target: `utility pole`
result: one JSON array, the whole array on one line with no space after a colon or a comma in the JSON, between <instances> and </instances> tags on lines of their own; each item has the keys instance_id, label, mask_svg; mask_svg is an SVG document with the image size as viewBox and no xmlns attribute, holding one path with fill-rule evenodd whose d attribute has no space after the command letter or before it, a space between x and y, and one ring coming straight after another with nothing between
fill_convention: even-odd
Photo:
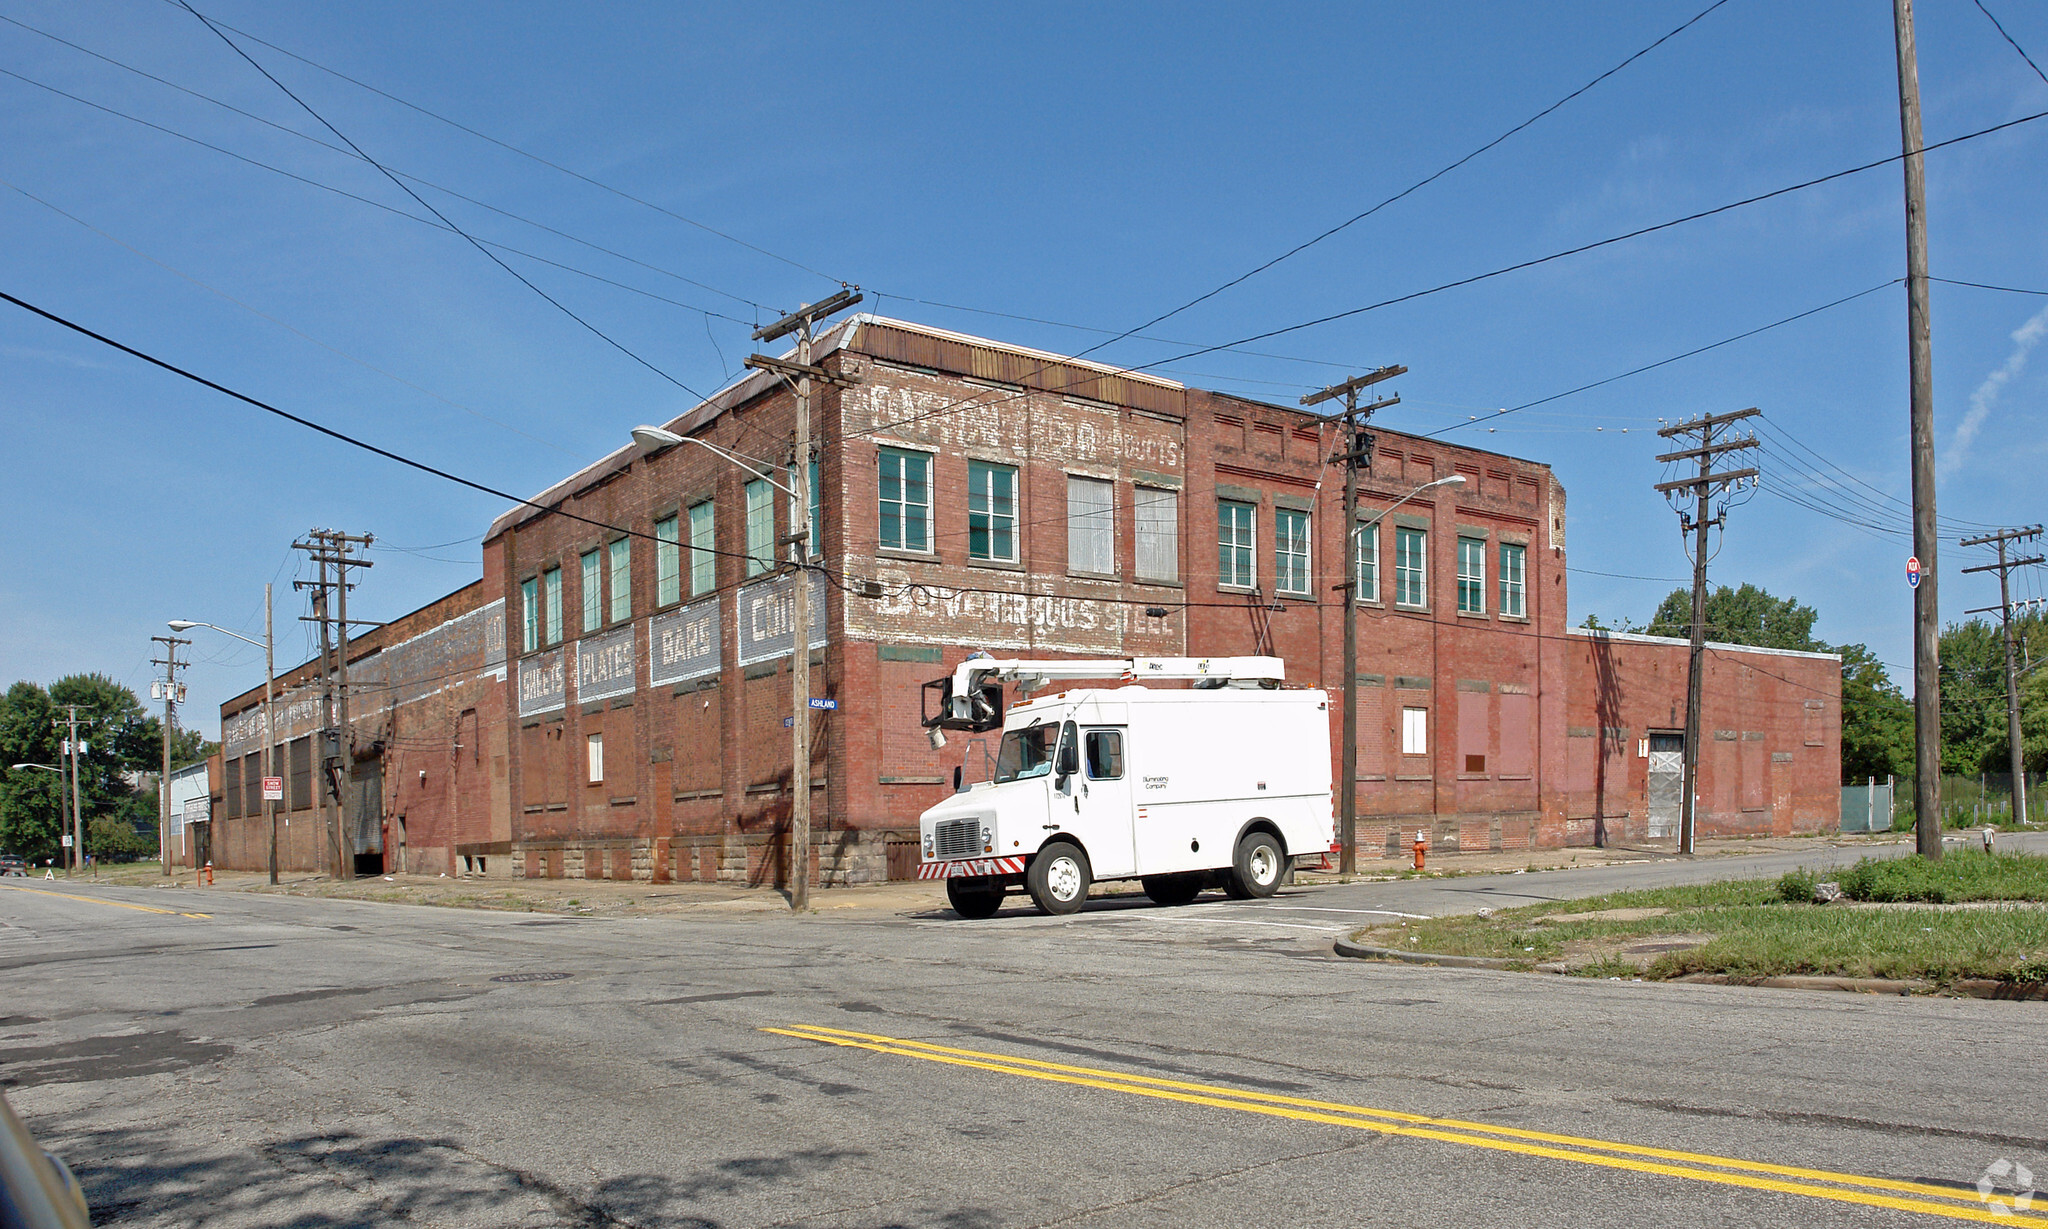
<instances>
[{"instance_id":1,"label":"utility pole","mask_svg":"<svg viewBox=\"0 0 2048 1229\"><path fill-rule=\"evenodd\" d=\"M1900 103L1907 240L1907 275L1910 393L1909 413L1914 556L1920 563L1920 581L1914 589L1915 774L1916 846L1919 855L1930 860L1940 859L1940 729L1938 554L1924 158L1912 0L1893 0Z\"/></svg>"},{"instance_id":2,"label":"utility pole","mask_svg":"<svg viewBox=\"0 0 2048 1229\"><path fill-rule=\"evenodd\" d=\"M1361 428L1377 409L1400 403L1398 394L1359 407L1358 390L1408 372L1405 366L1394 365L1380 368L1300 398L1305 407L1342 397L1345 403L1342 450L1330 459L1345 466L1342 522L1345 527L1342 564L1345 580L1335 587L1343 594L1343 665L1344 681L1341 725L1339 817L1340 875L1356 874L1357 648L1357 482L1360 471L1369 471L1373 437Z\"/></svg>"},{"instance_id":3,"label":"utility pole","mask_svg":"<svg viewBox=\"0 0 2048 1229\"><path fill-rule=\"evenodd\" d=\"M170 825L170 785L174 710L181 688L176 679L176 671L188 663L177 661L178 646L192 644L191 640L174 636L152 636L152 640L163 645L165 657L152 660L152 664L165 666L165 677L162 681L164 709L162 723L162 774L160 784L160 858L162 875L167 878L171 876L171 856L168 840Z\"/></svg>"},{"instance_id":4,"label":"utility pole","mask_svg":"<svg viewBox=\"0 0 2048 1229\"><path fill-rule=\"evenodd\" d=\"M71 876L74 867L82 864L83 847L81 819L79 775L78 711L81 705L67 704L67 718L61 719L68 729L66 751L70 760L71 780L72 844L71 855L67 860L67 878Z\"/></svg>"},{"instance_id":5,"label":"utility pole","mask_svg":"<svg viewBox=\"0 0 2048 1229\"><path fill-rule=\"evenodd\" d=\"M2008 574L2012 569L2048 562L2048 558L2038 554L2027 558L2007 559L2008 543L2034 539L2044 531L2039 524L2031 527L2007 530L1962 541L1958 545L1966 547L1995 543L1999 562L1962 569L1964 574L1998 571L2001 599L1998 606L1969 610L1967 614L1983 613L1995 609L2000 613L2003 642L2013 809L2014 819L2025 826L2027 813L2016 662L2011 623L2015 606L2010 599Z\"/></svg>"},{"instance_id":6,"label":"utility pole","mask_svg":"<svg viewBox=\"0 0 2048 1229\"><path fill-rule=\"evenodd\" d=\"M276 742L273 689L275 676L274 659L273 584L265 582L265 653L266 671L264 712L266 776L288 776L287 766L273 762L272 749ZM275 887L279 882L278 849L278 800L266 798L269 827L268 883Z\"/></svg>"},{"instance_id":7,"label":"utility pole","mask_svg":"<svg viewBox=\"0 0 2048 1229\"><path fill-rule=\"evenodd\" d=\"M330 874L334 879L354 879L354 834L346 830L348 819L342 808L353 759L348 700L348 639L347 594L353 587L347 576L348 569L374 566L355 552L368 549L375 535L351 535L340 531L315 529L293 547L306 552L319 568L317 581L294 582L296 588L312 588L315 614L308 620L320 625L322 673L322 727L320 734L321 799L327 837ZM329 615L330 593L337 613Z\"/></svg>"},{"instance_id":8,"label":"utility pole","mask_svg":"<svg viewBox=\"0 0 2048 1229\"><path fill-rule=\"evenodd\" d=\"M795 332L799 340L795 365L757 353L746 360L747 366L775 373L795 384L796 410L790 489L795 501L789 542L793 545L792 684L792 798L790 852L791 907L796 913L809 909L810 817L810 579L813 527L810 522L809 468L812 457L810 433L810 401L814 380L849 387L851 382L811 363L815 321L840 312L863 300L857 289L848 287L815 304L803 306L778 321L753 330L752 339L768 342Z\"/></svg>"},{"instance_id":9,"label":"utility pole","mask_svg":"<svg viewBox=\"0 0 2048 1229\"><path fill-rule=\"evenodd\" d=\"M1719 514L1712 512L1712 500L1737 484L1757 476L1757 468L1714 471L1717 456L1759 446L1754 436L1715 441L1717 429L1761 413L1754 407L1722 415L1710 415L1660 429L1659 437L1695 436L1699 446L1656 457L1662 463L1697 461L1696 477L1656 484L1655 489L1673 503L1680 516L1682 534L1693 533L1692 613L1681 791L1680 855L1693 854L1696 826L1696 783L1701 731L1708 533L1712 527L1725 527L1727 501L1724 497ZM1688 499L1693 503L1690 510L1680 505Z\"/></svg>"}]
</instances>

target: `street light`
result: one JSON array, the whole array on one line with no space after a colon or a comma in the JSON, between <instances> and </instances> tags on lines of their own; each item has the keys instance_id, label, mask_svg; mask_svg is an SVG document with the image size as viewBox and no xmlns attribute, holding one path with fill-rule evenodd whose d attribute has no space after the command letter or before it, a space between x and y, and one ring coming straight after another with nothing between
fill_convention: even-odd
<instances>
[{"instance_id":1,"label":"street light","mask_svg":"<svg viewBox=\"0 0 2048 1229\"><path fill-rule=\"evenodd\" d=\"M267 778L278 776L272 759L275 731L273 720L274 640L272 614L272 584L265 583L265 637L261 643L243 634L209 623L200 621L172 620L167 624L172 631L181 632L197 627L203 627L264 649L266 665L264 689L264 739L262 751L263 776ZM266 797L264 801L270 824L269 861L269 882L273 887L279 883L278 853L278 820L276 800ZM163 836L167 846L168 832ZM169 784L166 780L164 788L168 791Z\"/></svg>"},{"instance_id":2,"label":"street light","mask_svg":"<svg viewBox=\"0 0 2048 1229\"><path fill-rule=\"evenodd\" d=\"M777 468L765 462L735 453L697 437L681 435L661 427L643 425L632 428L631 437L645 449L651 452L683 444L697 445L744 469L795 498L800 498L792 488L769 475Z\"/></svg>"}]
</instances>

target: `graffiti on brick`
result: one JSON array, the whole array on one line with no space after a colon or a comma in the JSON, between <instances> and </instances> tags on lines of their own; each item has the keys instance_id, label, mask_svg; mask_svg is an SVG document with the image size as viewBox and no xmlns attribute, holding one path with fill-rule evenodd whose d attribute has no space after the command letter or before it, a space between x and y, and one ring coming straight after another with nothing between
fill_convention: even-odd
<instances>
[{"instance_id":1,"label":"graffiti on brick","mask_svg":"<svg viewBox=\"0 0 2048 1229\"><path fill-rule=\"evenodd\" d=\"M574 644L576 667L576 689L579 702L593 701L630 693L635 689L636 681L633 625L628 624L608 632L583 638Z\"/></svg>"},{"instance_id":2,"label":"graffiti on brick","mask_svg":"<svg viewBox=\"0 0 2048 1229\"><path fill-rule=\"evenodd\" d=\"M566 703L566 674L562 649L556 649L526 657L518 663L518 709L520 717L530 716L563 708Z\"/></svg>"},{"instance_id":3,"label":"graffiti on brick","mask_svg":"<svg viewBox=\"0 0 2048 1229\"><path fill-rule=\"evenodd\" d=\"M794 643L794 588L790 574L785 574L742 587L737 594L738 663L743 666L791 654ZM810 575L810 648L821 648L826 643L825 588L822 576Z\"/></svg>"},{"instance_id":4,"label":"graffiti on brick","mask_svg":"<svg viewBox=\"0 0 2048 1229\"><path fill-rule=\"evenodd\" d=\"M715 596L707 600L649 619L648 634L650 649L650 685L657 686L684 681L716 673L721 669L721 638L720 599Z\"/></svg>"}]
</instances>

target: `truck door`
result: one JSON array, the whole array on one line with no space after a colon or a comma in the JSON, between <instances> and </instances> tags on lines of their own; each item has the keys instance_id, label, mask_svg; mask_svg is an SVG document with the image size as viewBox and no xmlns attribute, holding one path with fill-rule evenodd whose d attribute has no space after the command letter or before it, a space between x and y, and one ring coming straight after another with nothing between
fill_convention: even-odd
<instances>
[{"instance_id":1,"label":"truck door","mask_svg":"<svg viewBox=\"0 0 2048 1229\"><path fill-rule=\"evenodd\" d=\"M1075 808L1074 830L1087 845L1096 879L1132 874L1136 865L1130 789L1126 753L1127 728L1119 726L1082 726L1078 728L1080 771L1070 784Z\"/></svg>"}]
</instances>

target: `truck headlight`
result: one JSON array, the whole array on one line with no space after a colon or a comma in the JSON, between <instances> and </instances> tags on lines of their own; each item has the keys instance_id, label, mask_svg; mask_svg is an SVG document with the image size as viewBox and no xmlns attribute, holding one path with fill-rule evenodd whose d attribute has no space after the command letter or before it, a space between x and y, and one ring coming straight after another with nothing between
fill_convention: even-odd
<instances>
[{"instance_id":1,"label":"truck headlight","mask_svg":"<svg viewBox=\"0 0 2048 1229\"><path fill-rule=\"evenodd\" d=\"M923 858L930 859L935 855L934 837L930 831L926 831L923 835Z\"/></svg>"},{"instance_id":2,"label":"truck headlight","mask_svg":"<svg viewBox=\"0 0 2048 1229\"><path fill-rule=\"evenodd\" d=\"M993 834L990 828L984 825L981 829L981 835L983 847L984 854L993 853Z\"/></svg>"}]
</instances>

